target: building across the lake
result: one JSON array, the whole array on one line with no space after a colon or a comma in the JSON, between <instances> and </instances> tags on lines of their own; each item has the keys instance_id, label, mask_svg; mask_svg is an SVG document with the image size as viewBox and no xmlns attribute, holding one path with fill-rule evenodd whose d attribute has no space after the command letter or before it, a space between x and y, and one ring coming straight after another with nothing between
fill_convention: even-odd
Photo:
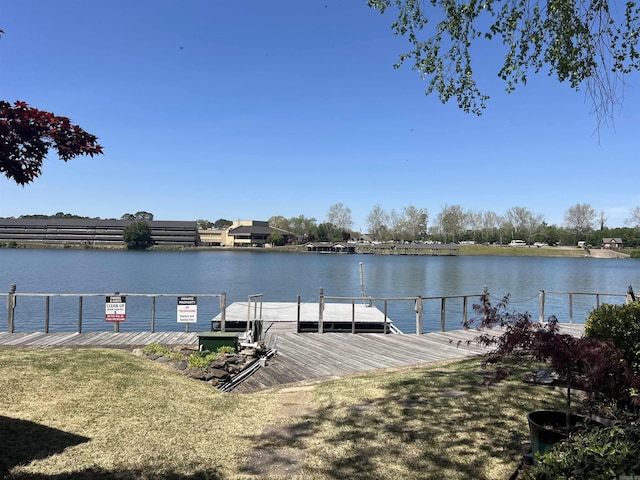
<instances>
[{"instance_id":1,"label":"building across the lake","mask_svg":"<svg viewBox=\"0 0 640 480\"><path fill-rule=\"evenodd\" d=\"M124 245L123 234L125 228L136 220L113 220L78 218L21 218L17 219L9 218L0 218L0 243L15 242L19 244L68 245L107 245L120 246ZM151 220L145 222L151 227L151 235L156 245L177 246L195 246L199 244L197 221L159 221Z\"/></svg>"},{"instance_id":2,"label":"building across the lake","mask_svg":"<svg viewBox=\"0 0 640 480\"><path fill-rule=\"evenodd\" d=\"M200 243L205 246L238 247L263 247L269 244L271 235L275 232L279 233L284 243L289 243L294 235L290 232L270 226L268 221L246 220L234 221L231 226L225 229L215 229L199 230Z\"/></svg>"}]
</instances>

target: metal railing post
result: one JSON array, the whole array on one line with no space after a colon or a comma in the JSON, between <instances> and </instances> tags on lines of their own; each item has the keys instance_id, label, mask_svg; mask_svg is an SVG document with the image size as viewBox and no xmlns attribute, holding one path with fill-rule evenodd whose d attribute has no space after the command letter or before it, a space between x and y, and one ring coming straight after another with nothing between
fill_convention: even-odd
<instances>
[{"instance_id":1,"label":"metal railing post","mask_svg":"<svg viewBox=\"0 0 640 480\"><path fill-rule=\"evenodd\" d=\"M445 332L446 330L446 325L445 327L446 319L446 297L442 297L441 302L441 332Z\"/></svg>"},{"instance_id":2,"label":"metal railing post","mask_svg":"<svg viewBox=\"0 0 640 480\"><path fill-rule=\"evenodd\" d=\"M544 290L541 290L539 294L539 322L544 322L545 316L545 301L546 297L545 292Z\"/></svg>"}]
</instances>

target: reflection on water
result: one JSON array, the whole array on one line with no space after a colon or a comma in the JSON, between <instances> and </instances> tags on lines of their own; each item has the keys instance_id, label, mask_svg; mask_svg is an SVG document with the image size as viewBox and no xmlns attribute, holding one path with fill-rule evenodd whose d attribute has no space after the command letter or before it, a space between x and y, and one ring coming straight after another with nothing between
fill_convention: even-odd
<instances>
[{"instance_id":1,"label":"reflection on water","mask_svg":"<svg viewBox=\"0 0 640 480\"><path fill-rule=\"evenodd\" d=\"M91 250L46 250L4 249L0 252L0 288L7 292L10 284L16 284L18 293L109 294L113 292L186 295L197 295L227 293L229 303L246 300L248 295L262 293L266 301L295 302L299 294L303 302L317 302L320 287L329 296L361 296L360 261L364 268L365 290L367 296L393 298L473 295L468 307L471 316L471 306L485 286L496 300L510 293L512 308L538 317L540 291L552 292L625 293L631 284L640 292L640 262L623 259L553 258L535 257L430 257L233 251L139 252ZM16 331L42 331L44 326L45 298L19 297L15 325ZM79 301L77 297L52 297L50 302L51 330L75 330L78 323ZM124 331L150 330L151 322L151 298L133 298L127 299L127 322L120 328ZM83 331L111 329L104 322L104 296L82 298ZM155 321L157 330L183 330L186 326L176 323L176 297L163 297L156 300ZM404 332L415 332L415 314L413 301L388 302L389 316ZM198 298L198 324L189 326L192 331L209 330L209 320L219 312L218 298ZM569 321L568 295L547 294L545 317L554 314L562 321ZM439 329L441 314L440 300L425 301L424 331ZM462 318L462 299L451 299L446 302L447 329L459 328ZM595 305L594 297L574 296L573 301L574 321L581 322ZM623 301L609 297L600 301Z\"/></svg>"}]
</instances>

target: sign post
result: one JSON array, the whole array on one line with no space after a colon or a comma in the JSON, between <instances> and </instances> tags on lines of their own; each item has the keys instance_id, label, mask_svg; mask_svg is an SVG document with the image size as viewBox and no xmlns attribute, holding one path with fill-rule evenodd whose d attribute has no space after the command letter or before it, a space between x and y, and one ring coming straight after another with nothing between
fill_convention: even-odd
<instances>
[{"instance_id":1,"label":"sign post","mask_svg":"<svg viewBox=\"0 0 640 480\"><path fill-rule=\"evenodd\" d=\"M193 296L179 296L177 300L177 323L186 323L186 332L189 333L189 323L197 323L197 297Z\"/></svg>"},{"instance_id":2,"label":"sign post","mask_svg":"<svg viewBox=\"0 0 640 480\"><path fill-rule=\"evenodd\" d=\"M119 323L126 321L126 296L122 296L117 293L110 296L106 296L105 315L105 322L114 322L114 332L119 332Z\"/></svg>"}]
</instances>

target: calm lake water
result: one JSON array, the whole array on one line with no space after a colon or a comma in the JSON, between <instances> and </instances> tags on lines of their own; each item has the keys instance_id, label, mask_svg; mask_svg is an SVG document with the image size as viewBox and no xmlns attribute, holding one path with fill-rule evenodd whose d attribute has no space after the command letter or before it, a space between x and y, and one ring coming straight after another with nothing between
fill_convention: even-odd
<instances>
[{"instance_id":1,"label":"calm lake water","mask_svg":"<svg viewBox=\"0 0 640 480\"><path fill-rule=\"evenodd\" d=\"M510 293L511 309L539 316L539 291L625 294L630 284L640 293L640 261L624 259L462 256L450 257L363 255L235 251L206 251L144 252L94 250L0 249L0 290L6 294L10 284L16 284L18 293L101 294L83 298L83 331L111 330L111 324L105 324L105 295L115 292L139 294L201 295L227 293L227 305L237 301L247 301L247 295L264 294L264 301L295 302L299 294L303 302L317 302L320 287L327 296L361 296L360 263L363 263L365 295L373 297L395 298L470 295L469 310L485 286L496 300ZM15 313L15 331L40 331L44 330L45 298L20 296ZM50 301L50 331L75 331L78 324L78 297L52 297ZM120 331L149 331L151 326L151 300L146 297L127 297L127 321L121 325ZM183 331L186 325L177 323L176 299L175 296L156 299L156 331ZM388 316L406 333L415 333L415 317L413 300L388 302ZM190 331L205 331L210 329L210 319L220 312L217 297L198 297L198 323L189 325ZM549 293L545 308L545 318L554 313L561 321L569 321L569 296ZM440 300L429 300L425 302L424 331L440 329ZM595 305L595 297L579 295L573 298L574 321L581 322ZM462 299L452 300L446 303L447 329L459 328L462 317ZM0 330L6 331L6 306L0 316ZM623 297L602 297L601 302L622 303Z\"/></svg>"}]
</instances>

